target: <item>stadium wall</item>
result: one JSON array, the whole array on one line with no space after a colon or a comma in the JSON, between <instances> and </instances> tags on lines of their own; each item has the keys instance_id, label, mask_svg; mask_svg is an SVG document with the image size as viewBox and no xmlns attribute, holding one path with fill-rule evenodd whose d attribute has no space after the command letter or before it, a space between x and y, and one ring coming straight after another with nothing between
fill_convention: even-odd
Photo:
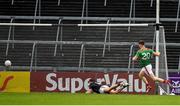
<instances>
[{"instance_id":1,"label":"stadium wall","mask_svg":"<svg viewBox=\"0 0 180 106\"><path fill-rule=\"evenodd\" d=\"M170 93L173 93L177 95L180 95L180 72L172 72L170 73L169 74L169 78L172 82L173 88L170 89Z\"/></svg>"},{"instance_id":2,"label":"stadium wall","mask_svg":"<svg viewBox=\"0 0 180 106\"><path fill-rule=\"evenodd\" d=\"M128 74L124 72L109 73L95 72L60 72L52 73L36 72L32 72L31 75L31 91L34 92L69 92L73 93L78 92L84 92L89 89L88 87L88 83L89 79L94 78L92 79L97 79L97 82L104 84L114 84L118 82L123 81L129 83L131 86L129 88L125 88L123 91L123 93L145 93L146 89L146 84L140 80L139 81L138 74L136 73L132 74ZM154 84L151 80L150 83L153 87L152 91L150 92L149 93L149 94L153 94L154 92Z\"/></svg>"},{"instance_id":3,"label":"stadium wall","mask_svg":"<svg viewBox=\"0 0 180 106\"><path fill-rule=\"evenodd\" d=\"M0 72L0 92L30 92L30 72Z\"/></svg>"},{"instance_id":4,"label":"stadium wall","mask_svg":"<svg viewBox=\"0 0 180 106\"><path fill-rule=\"evenodd\" d=\"M107 73L99 72L30 72L0 72L0 92L69 92L73 93L80 92L84 92L88 89L88 80L91 78L97 79L97 81L103 84L114 84L121 81L127 82L131 85L129 87L124 89L121 93L131 93L135 94L140 93L145 93L146 89L146 84L140 80L139 81L138 74L139 73L132 73L128 74L127 72L111 72ZM154 94L155 92L155 86L154 82L150 81L151 86L152 84L153 89L147 94Z\"/></svg>"}]
</instances>

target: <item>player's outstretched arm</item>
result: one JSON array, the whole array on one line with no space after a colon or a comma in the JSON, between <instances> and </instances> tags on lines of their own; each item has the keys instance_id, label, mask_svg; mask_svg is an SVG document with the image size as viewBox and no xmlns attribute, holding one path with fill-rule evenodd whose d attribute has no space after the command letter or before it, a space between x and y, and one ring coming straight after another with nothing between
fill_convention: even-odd
<instances>
[{"instance_id":1,"label":"player's outstretched arm","mask_svg":"<svg viewBox=\"0 0 180 106\"><path fill-rule=\"evenodd\" d=\"M153 52L153 55L156 56L160 56L160 52Z\"/></svg>"}]
</instances>

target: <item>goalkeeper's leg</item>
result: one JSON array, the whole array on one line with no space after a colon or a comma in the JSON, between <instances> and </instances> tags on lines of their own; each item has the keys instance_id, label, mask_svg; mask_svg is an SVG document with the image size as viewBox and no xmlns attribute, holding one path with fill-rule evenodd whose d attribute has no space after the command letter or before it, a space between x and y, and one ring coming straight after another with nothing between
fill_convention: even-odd
<instances>
[{"instance_id":1,"label":"goalkeeper's leg","mask_svg":"<svg viewBox=\"0 0 180 106\"><path fill-rule=\"evenodd\" d=\"M120 88L121 89L113 89L110 91L108 92L111 94L116 94L120 92L125 88L129 86L129 84L127 83L123 83L123 82L119 84Z\"/></svg>"},{"instance_id":2,"label":"goalkeeper's leg","mask_svg":"<svg viewBox=\"0 0 180 106\"><path fill-rule=\"evenodd\" d=\"M112 86L104 88L104 92L107 93L119 93L119 91L120 91L126 87L128 87L130 85L127 83L120 82L120 83L112 85ZM119 90L115 89L118 87L120 86L122 88Z\"/></svg>"},{"instance_id":3,"label":"goalkeeper's leg","mask_svg":"<svg viewBox=\"0 0 180 106\"><path fill-rule=\"evenodd\" d=\"M119 86L121 85L119 84L115 84L109 87L105 88L104 89L105 94L106 93L110 93L110 91L115 89Z\"/></svg>"}]
</instances>

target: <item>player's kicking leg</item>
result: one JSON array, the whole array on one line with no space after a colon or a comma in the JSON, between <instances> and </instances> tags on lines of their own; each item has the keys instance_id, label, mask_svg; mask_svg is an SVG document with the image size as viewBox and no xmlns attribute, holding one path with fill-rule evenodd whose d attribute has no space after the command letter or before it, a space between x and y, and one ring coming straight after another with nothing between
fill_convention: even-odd
<instances>
[{"instance_id":1,"label":"player's kicking leg","mask_svg":"<svg viewBox=\"0 0 180 106\"><path fill-rule=\"evenodd\" d=\"M167 80L157 77L153 74L150 75L150 76L152 80L157 81L161 83L163 83L168 84L171 88L172 86L170 82L172 81L168 80Z\"/></svg>"},{"instance_id":2,"label":"player's kicking leg","mask_svg":"<svg viewBox=\"0 0 180 106\"><path fill-rule=\"evenodd\" d=\"M149 92L151 90L151 86L149 84L147 80L144 76L145 74L150 77L153 81L159 81L157 82L168 84L171 88L170 80L166 80L155 76L152 70L152 65L149 65L143 68L142 69L139 74L139 77L146 83L147 87L147 91L145 92Z\"/></svg>"},{"instance_id":3,"label":"player's kicking leg","mask_svg":"<svg viewBox=\"0 0 180 106\"><path fill-rule=\"evenodd\" d=\"M158 82L167 84L171 87L173 86L170 84L170 80L163 79L155 76L152 70L152 65L149 65L145 67L148 67L146 69L149 73L150 78L154 81L158 81Z\"/></svg>"}]
</instances>

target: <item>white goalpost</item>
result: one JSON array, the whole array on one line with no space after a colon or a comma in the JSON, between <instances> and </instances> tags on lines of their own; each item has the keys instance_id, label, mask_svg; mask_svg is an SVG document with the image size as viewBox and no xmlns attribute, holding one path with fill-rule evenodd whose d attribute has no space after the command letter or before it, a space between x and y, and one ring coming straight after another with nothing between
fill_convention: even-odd
<instances>
[{"instance_id":1,"label":"white goalpost","mask_svg":"<svg viewBox=\"0 0 180 106\"><path fill-rule=\"evenodd\" d=\"M158 77L160 77L164 79L168 79L168 69L167 62L166 47L165 34L164 27L163 27L159 25L160 23L160 0L156 0L156 26L157 24L156 29L156 51L162 52L161 53L160 57L157 57L156 55L155 66L155 75ZM169 94L169 86L167 85L162 84L158 83L156 83L156 85L157 93L161 95L162 90L167 93L164 94Z\"/></svg>"}]
</instances>

